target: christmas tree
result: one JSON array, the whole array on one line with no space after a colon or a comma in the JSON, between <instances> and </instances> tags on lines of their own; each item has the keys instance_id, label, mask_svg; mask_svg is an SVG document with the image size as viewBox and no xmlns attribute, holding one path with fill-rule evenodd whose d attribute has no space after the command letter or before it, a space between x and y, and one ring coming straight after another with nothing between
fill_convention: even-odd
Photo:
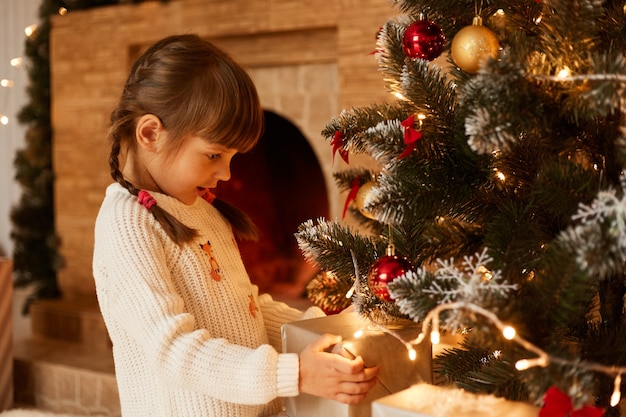
<instances>
[{"instance_id":1,"label":"christmas tree","mask_svg":"<svg viewBox=\"0 0 626 417\"><path fill-rule=\"evenodd\" d=\"M561 392L574 409L596 407L606 415L619 415L621 376L626 370L626 324L624 313L626 242L626 127L624 86L626 82L626 7L623 0L397 0L398 16L379 29L374 53L390 93L397 97L368 107L347 109L330 121L322 132L333 152L348 164L334 173L337 186L347 193L345 219L313 219L301 225L296 236L304 256L322 270L308 286L309 298L330 313L352 305L362 315L381 325L398 318L409 318L423 324L423 333L408 345L444 332L463 334L463 343L435 358L435 369L442 379L463 389L541 405L549 392ZM372 165L350 164L350 155L369 155Z\"/></svg>"}]
</instances>

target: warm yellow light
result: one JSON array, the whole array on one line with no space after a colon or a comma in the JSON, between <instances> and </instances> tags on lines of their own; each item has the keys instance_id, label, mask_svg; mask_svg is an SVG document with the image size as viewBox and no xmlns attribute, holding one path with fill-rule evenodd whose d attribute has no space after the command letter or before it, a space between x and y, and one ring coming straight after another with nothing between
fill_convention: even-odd
<instances>
[{"instance_id":1,"label":"warm yellow light","mask_svg":"<svg viewBox=\"0 0 626 417\"><path fill-rule=\"evenodd\" d=\"M5 125L7 125L9 123L9 119L8 116L0 114L0 124Z\"/></svg>"},{"instance_id":2,"label":"warm yellow light","mask_svg":"<svg viewBox=\"0 0 626 417\"><path fill-rule=\"evenodd\" d=\"M495 171L495 175L500 181L504 182L506 179L506 178L505 174L500 171L496 169Z\"/></svg>"},{"instance_id":3,"label":"warm yellow light","mask_svg":"<svg viewBox=\"0 0 626 417\"><path fill-rule=\"evenodd\" d=\"M621 399L621 375L617 375L614 382L614 390L610 400L610 404L613 408L614 407L618 405Z\"/></svg>"},{"instance_id":4,"label":"warm yellow light","mask_svg":"<svg viewBox=\"0 0 626 417\"><path fill-rule=\"evenodd\" d=\"M413 361L416 359L417 355L416 351L412 348L408 348L408 352L409 358L412 362Z\"/></svg>"},{"instance_id":5,"label":"warm yellow light","mask_svg":"<svg viewBox=\"0 0 626 417\"><path fill-rule=\"evenodd\" d=\"M62 16L65 16L67 14L68 10L64 7L60 7L58 10L58 14Z\"/></svg>"},{"instance_id":6,"label":"warm yellow light","mask_svg":"<svg viewBox=\"0 0 626 417\"><path fill-rule=\"evenodd\" d=\"M522 371L536 366L545 367L548 365L548 359L545 357L539 357L534 359L524 359L517 361L515 365L516 369Z\"/></svg>"},{"instance_id":7,"label":"warm yellow light","mask_svg":"<svg viewBox=\"0 0 626 417\"><path fill-rule=\"evenodd\" d=\"M505 326L502 331L504 338L508 340L512 340L516 335L516 331L513 327L509 326Z\"/></svg>"},{"instance_id":8,"label":"warm yellow light","mask_svg":"<svg viewBox=\"0 0 626 417\"><path fill-rule=\"evenodd\" d=\"M439 331L437 331L433 330L430 335L431 342L434 346L435 345L440 343L440 335Z\"/></svg>"},{"instance_id":9,"label":"warm yellow light","mask_svg":"<svg viewBox=\"0 0 626 417\"><path fill-rule=\"evenodd\" d=\"M365 332L361 329L359 330L358 330L353 334L354 338L360 338L364 333Z\"/></svg>"},{"instance_id":10,"label":"warm yellow light","mask_svg":"<svg viewBox=\"0 0 626 417\"><path fill-rule=\"evenodd\" d=\"M14 86L14 82L11 80L6 79L2 79L1 81L0 79L0 86L7 88L10 88Z\"/></svg>"},{"instance_id":11,"label":"warm yellow light","mask_svg":"<svg viewBox=\"0 0 626 417\"><path fill-rule=\"evenodd\" d=\"M12 59L11 58L10 65L14 67L20 67L23 61L21 57L17 57Z\"/></svg>"},{"instance_id":12,"label":"warm yellow light","mask_svg":"<svg viewBox=\"0 0 626 417\"><path fill-rule=\"evenodd\" d=\"M571 70L566 66L558 72L557 77L560 78L564 79L570 76L571 74Z\"/></svg>"},{"instance_id":13,"label":"warm yellow light","mask_svg":"<svg viewBox=\"0 0 626 417\"><path fill-rule=\"evenodd\" d=\"M353 295L355 291L355 285L353 285L346 294L346 298L350 299Z\"/></svg>"},{"instance_id":14,"label":"warm yellow light","mask_svg":"<svg viewBox=\"0 0 626 417\"><path fill-rule=\"evenodd\" d=\"M491 271L483 265L482 265L477 268L477 272L481 274L482 276L482 280L486 282L489 282L493 277L493 275Z\"/></svg>"},{"instance_id":15,"label":"warm yellow light","mask_svg":"<svg viewBox=\"0 0 626 417\"><path fill-rule=\"evenodd\" d=\"M393 92L394 95L399 99L405 101L407 101L405 97L399 92Z\"/></svg>"},{"instance_id":16,"label":"warm yellow light","mask_svg":"<svg viewBox=\"0 0 626 417\"><path fill-rule=\"evenodd\" d=\"M37 29L37 25L35 24L31 24L24 29L26 36L30 37L34 34Z\"/></svg>"}]
</instances>

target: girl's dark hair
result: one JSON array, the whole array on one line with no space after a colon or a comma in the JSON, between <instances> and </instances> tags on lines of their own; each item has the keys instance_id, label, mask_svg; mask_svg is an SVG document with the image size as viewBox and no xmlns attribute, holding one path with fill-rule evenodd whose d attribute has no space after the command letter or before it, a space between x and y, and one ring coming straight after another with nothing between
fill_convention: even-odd
<instances>
[{"instance_id":1,"label":"girl's dark hair","mask_svg":"<svg viewBox=\"0 0 626 417\"><path fill-rule=\"evenodd\" d=\"M136 121L145 114L153 114L159 118L167 131L172 152L177 150L185 138L191 135L204 137L214 143L243 152L252 149L262 134L263 126L263 113L255 86L246 71L221 49L195 35L170 36L152 45L134 62L117 106L111 114L111 126L108 133L111 149L109 161L111 177L136 197L142 187L126 180L121 172L119 158L122 151L136 149L135 134ZM213 204L230 222L237 238L251 240L258 239L258 230L248 216L233 206L216 198ZM197 235L197 231L186 226L156 204L150 210L172 240L179 244L189 242Z\"/></svg>"}]
</instances>

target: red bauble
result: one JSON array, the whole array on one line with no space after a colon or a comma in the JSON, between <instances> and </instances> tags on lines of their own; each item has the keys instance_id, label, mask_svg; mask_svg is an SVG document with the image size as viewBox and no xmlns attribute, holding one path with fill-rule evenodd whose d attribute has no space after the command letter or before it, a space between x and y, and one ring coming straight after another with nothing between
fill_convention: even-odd
<instances>
[{"instance_id":1,"label":"red bauble","mask_svg":"<svg viewBox=\"0 0 626 417\"><path fill-rule=\"evenodd\" d=\"M409 25L405 31L403 37L402 46L406 55L411 58L418 58L428 60L432 60L438 57L442 52L445 45L445 36L441 28L433 22L428 20L418 20Z\"/></svg>"},{"instance_id":2,"label":"red bauble","mask_svg":"<svg viewBox=\"0 0 626 417\"><path fill-rule=\"evenodd\" d=\"M370 268L368 275L368 284L370 289L376 297L383 301L390 302L392 299L388 291L387 284L397 278L403 275L410 270L412 266L410 261L406 258L397 255L391 254L386 255L381 257L374 262Z\"/></svg>"}]
</instances>

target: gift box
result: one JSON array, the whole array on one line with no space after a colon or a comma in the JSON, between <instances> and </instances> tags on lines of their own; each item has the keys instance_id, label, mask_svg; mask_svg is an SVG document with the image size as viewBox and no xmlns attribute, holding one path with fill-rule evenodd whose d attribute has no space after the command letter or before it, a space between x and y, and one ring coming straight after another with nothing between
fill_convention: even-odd
<instances>
[{"instance_id":1,"label":"gift box","mask_svg":"<svg viewBox=\"0 0 626 417\"><path fill-rule=\"evenodd\" d=\"M458 388L437 386L424 383L420 383L394 394L378 399L371 404L371 417L473 417L477 416L484 417L538 417L539 408L526 403L509 401L492 395L478 394L471 393Z\"/></svg>"},{"instance_id":2,"label":"gift box","mask_svg":"<svg viewBox=\"0 0 626 417\"><path fill-rule=\"evenodd\" d=\"M299 353L314 340L326 333L340 335L343 339L342 345L332 350L347 357L353 355L362 357L367 367L380 366L379 381L362 402L356 405L348 405L332 400L304 394L286 399L286 412L289 417L369 417L371 412L371 403L375 400L405 389L419 382L432 382L432 349L430 343L425 341L414 347L417 354L415 360L411 360L406 346L397 338L355 313L351 312L285 324L282 328L282 342L283 352ZM414 339L421 331L421 326L409 320L396 320L391 324L385 324L386 328L392 331L406 341Z\"/></svg>"}]
</instances>

